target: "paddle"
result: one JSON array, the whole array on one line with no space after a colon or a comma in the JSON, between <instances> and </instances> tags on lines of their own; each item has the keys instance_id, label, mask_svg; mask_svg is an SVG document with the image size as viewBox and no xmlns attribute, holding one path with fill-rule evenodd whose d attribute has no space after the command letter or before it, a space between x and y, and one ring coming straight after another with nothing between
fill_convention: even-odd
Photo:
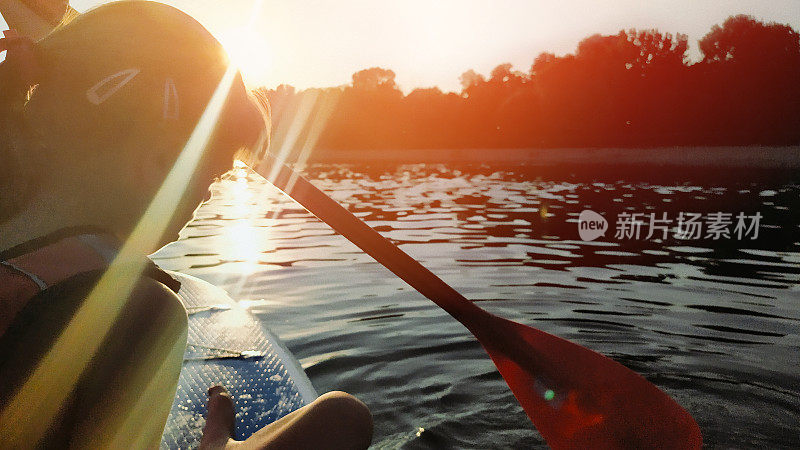
<instances>
[{"instance_id":1,"label":"paddle","mask_svg":"<svg viewBox=\"0 0 800 450\"><path fill-rule=\"evenodd\" d=\"M613 360L579 345L530 327L495 316L476 306L424 267L291 169L269 155L255 168L257 172L300 204L450 314L470 331L483 346L529 417L550 446L556 448L700 448L702 441L700 429L691 416L671 398L641 376Z\"/></svg>"}]
</instances>

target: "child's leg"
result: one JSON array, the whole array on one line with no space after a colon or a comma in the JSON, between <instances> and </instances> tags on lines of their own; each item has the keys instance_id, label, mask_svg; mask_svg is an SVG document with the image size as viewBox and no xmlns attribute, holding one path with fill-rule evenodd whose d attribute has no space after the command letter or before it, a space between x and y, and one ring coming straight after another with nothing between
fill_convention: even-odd
<instances>
[{"instance_id":1,"label":"child's leg","mask_svg":"<svg viewBox=\"0 0 800 450\"><path fill-rule=\"evenodd\" d=\"M234 409L232 400L224 389L217 386L209 390L208 416L200 449L234 448L247 449L293 449L314 448L337 449L364 449L369 446L372 436L372 417L367 406L354 397L343 392L330 392L321 396L312 403L293 412L260 430L243 442L234 441L230 438L234 427Z\"/></svg>"}]
</instances>

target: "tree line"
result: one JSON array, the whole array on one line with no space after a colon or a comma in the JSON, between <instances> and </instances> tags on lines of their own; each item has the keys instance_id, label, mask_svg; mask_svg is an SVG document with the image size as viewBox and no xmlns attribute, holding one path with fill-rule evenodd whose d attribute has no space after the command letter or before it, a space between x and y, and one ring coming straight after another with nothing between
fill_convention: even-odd
<instances>
[{"instance_id":1,"label":"tree line","mask_svg":"<svg viewBox=\"0 0 800 450\"><path fill-rule=\"evenodd\" d=\"M651 30L623 30L614 35L593 35L582 40L574 53L559 57L550 52L538 55L527 72L514 70L511 64L498 64L487 77L470 69L461 75L461 93L445 93L437 88L416 89L405 96L397 86L394 72L384 68L370 68L355 73L349 86L298 91L287 84L265 92L271 103L276 130L287 129L288 121L304 114L314 120L327 115L327 124L318 137L316 148L329 150L350 149L577 147L638 147L690 145L790 145L800 143L800 43L797 32L788 25L764 23L747 15L729 17L721 26L716 25L698 42L702 60L691 64L687 56L687 36ZM335 106L323 112L315 108L322 99ZM300 134L311 133L306 126Z\"/></svg>"}]
</instances>

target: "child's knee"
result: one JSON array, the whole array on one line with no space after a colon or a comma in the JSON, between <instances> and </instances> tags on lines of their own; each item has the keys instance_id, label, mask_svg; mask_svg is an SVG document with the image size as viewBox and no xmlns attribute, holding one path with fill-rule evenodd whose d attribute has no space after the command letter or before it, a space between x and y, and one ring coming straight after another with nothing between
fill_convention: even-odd
<instances>
[{"instance_id":1,"label":"child's knee","mask_svg":"<svg viewBox=\"0 0 800 450\"><path fill-rule=\"evenodd\" d=\"M321 413L340 422L342 427L350 430L357 437L364 440L364 447L368 446L371 441L373 430L373 424L372 415L367 405L355 397L347 393L339 391L332 391L322 395L314 402L315 408L319 408Z\"/></svg>"}]
</instances>

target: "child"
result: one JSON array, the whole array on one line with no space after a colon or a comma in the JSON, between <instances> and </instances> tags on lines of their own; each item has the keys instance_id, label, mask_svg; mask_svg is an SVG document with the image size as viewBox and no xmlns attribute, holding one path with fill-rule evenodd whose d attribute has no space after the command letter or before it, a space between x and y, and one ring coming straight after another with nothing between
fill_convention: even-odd
<instances>
[{"instance_id":1,"label":"child","mask_svg":"<svg viewBox=\"0 0 800 450\"><path fill-rule=\"evenodd\" d=\"M12 35L2 42L9 54L0 68L0 156L6 172L0 183L0 357L0 433L11 446L150 447L157 445L174 394L186 339L186 313L175 294L176 282L143 256L173 239L207 192L208 183L231 167L234 157L255 159L268 143L269 125L268 109L248 95L239 75L228 77L226 57L219 43L197 22L176 9L154 2L107 3L55 29L36 42ZM371 440L372 422L367 406L345 393L330 393L254 434L244 443L233 442L233 403L220 386L209 389L209 409L202 448L220 448L242 444L256 448L366 448ZM182 166L181 153L222 81L228 79L231 84L209 142L182 181L182 193L166 212L147 209L170 173ZM157 224L143 233L150 241L112 277L107 267L120 247L142 223ZM115 310L97 299L102 286L119 287L128 275L131 287ZM0 13L5 14L10 2L2 0ZM148 210L150 222L140 220Z\"/></svg>"}]
</instances>

